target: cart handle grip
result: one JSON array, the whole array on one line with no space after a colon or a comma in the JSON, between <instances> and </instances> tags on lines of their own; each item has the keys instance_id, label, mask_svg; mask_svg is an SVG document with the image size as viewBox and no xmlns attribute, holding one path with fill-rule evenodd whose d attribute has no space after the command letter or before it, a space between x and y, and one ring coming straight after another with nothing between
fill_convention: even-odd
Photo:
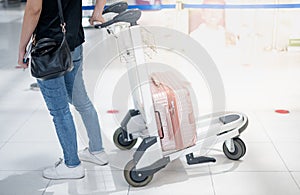
<instances>
[{"instance_id":1,"label":"cart handle grip","mask_svg":"<svg viewBox=\"0 0 300 195\"><path fill-rule=\"evenodd\" d=\"M128 6L127 2L123 1L119 1L121 2L117 2L107 6L102 13L104 16L104 14L112 12L113 13L120 13L125 11L128 7Z\"/></svg>"},{"instance_id":2,"label":"cart handle grip","mask_svg":"<svg viewBox=\"0 0 300 195\"><path fill-rule=\"evenodd\" d=\"M127 10L117 15L112 19L108 21L101 24L97 24L96 23L95 28L104 28L109 26L115 23L122 22L130 23L131 26L137 25L137 21L141 16L141 11L137 9L132 9L134 10Z\"/></svg>"}]
</instances>

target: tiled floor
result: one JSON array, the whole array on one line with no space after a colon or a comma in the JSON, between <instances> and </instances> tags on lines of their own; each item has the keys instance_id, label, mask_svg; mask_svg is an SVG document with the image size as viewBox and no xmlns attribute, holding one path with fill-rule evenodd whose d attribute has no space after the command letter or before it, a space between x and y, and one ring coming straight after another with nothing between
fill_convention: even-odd
<instances>
[{"instance_id":1,"label":"tiled floor","mask_svg":"<svg viewBox=\"0 0 300 195\"><path fill-rule=\"evenodd\" d=\"M210 151L209 155L214 156L218 161L214 164L188 166L183 158L173 161L164 169L155 174L153 179L147 186L140 188L130 187L123 178L123 169L125 165L132 157L133 151L119 151L112 142L112 135L123 112L122 108L114 108L120 110L119 114L110 114L106 112L110 107L111 92L113 85L123 73L123 69L112 67L106 70L114 77L108 81L112 84L99 87L107 93L102 96L95 94L94 100L100 116L104 144L110 158L110 165L101 167L83 162L86 172L86 177L79 180L67 180L57 181L44 179L41 174L44 167L51 165L61 156L61 151L49 116L39 91L33 91L29 89L29 85L34 82L28 70L23 71L15 69L17 58L17 50L23 12L17 9L0 10L0 125L0 195L63 195L67 194L74 195L116 194L121 195L132 194L170 194L179 195L183 194L224 195L300 195L300 132L299 128L300 108L299 99L300 95L299 78L300 70L299 63L300 53L269 53L265 55L267 59L258 65L246 65L235 64L219 68L225 85L227 108L246 113L249 118L249 126L241 137L247 145L247 154L240 160L235 162L228 159L224 156L220 145L215 145ZM93 29L86 29L85 57L89 56L92 52L95 43L101 41L101 33ZM87 141L83 129L78 125L79 148L85 148ZM278 114L273 111L278 108L289 109L291 114ZM284 67L280 64L281 60L269 62L275 56L279 59L289 59ZM87 74L92 71L87 70Z\"/></svg>"}]
</instances>

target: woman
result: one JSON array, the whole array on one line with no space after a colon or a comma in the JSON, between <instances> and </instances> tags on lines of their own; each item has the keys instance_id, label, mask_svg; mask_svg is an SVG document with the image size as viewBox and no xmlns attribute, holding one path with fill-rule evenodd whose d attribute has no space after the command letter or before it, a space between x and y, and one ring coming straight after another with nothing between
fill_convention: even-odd
<instances>
[{"instance_id":1,"label":"woman","mask_svg":"<svg viewBox=\"0 0 300 195\"><path fill-rule=\"evenodd\" d=\"M99 123L97 113L86 92L82 76L82 45L84 41L84 33L82 25L82 0L61 0L63 9L63 13L66 24L67 41L72 52L72 57L74 65L74 69L62 77L46 80L37 80L39 86L50 114L52 115L57 135L63 151L64 161L62 159L52 167L46 168L43 172L44 177L50 179L74 179L83 178L85 174L80 160L94 163L100 165L105 165L109 162L103 147ZM57 0L27 0L25 9L19 48L18 64L24 68L28 68L28 63L23 62L27 44L28 44L33 34L35 34L35 40L46 37L53 38L59 42L62 38L58 9ZM80 114L86 128L89 139L89 147L82 151L78 155L77 146L76 131L73 119L69 107L70 102ZM106 0L97 0L90 22L92 24L96 21L104 22L102 13Z\"/></svg>"}]
</instances>

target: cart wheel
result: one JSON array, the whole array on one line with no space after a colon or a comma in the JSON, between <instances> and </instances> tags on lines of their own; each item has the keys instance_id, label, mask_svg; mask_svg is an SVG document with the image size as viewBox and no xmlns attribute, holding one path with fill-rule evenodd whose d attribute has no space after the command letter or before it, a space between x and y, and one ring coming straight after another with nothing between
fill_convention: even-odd
<instances>
[{"instance_id":1,"label":"cart wheel","mask_svg":"<svg viewBox=\"0 0 300 195\"><path fill-rule=\"evenodd\" d=\"M115 132L113 136L113 139L114 143L116 146L117 147L122 150L128 150L130 149L136 144L137 140L137 139L132 140L130 141L126 141L123 139L122 128L118 128Z\"/></svg>"},{"instance_id":2,"label":"cart wheel","mask_svg":"<svg viewBox=\"0 0 300 195\"><path fill-rule=\"evenodd\" d=\"M226 157L232 160L238 160L245 155L246 151L246 147L244 142L239 138L233 138L233 142L234 144L235 150L234 152L230 152L227 147L224 141L223 147L223 151Z\"/></svg>"},{"instance_id":3,"label":"cart wheel","mask_svg":"<svg viewBox=\"0 0 300 195\"><path fill-rule=\"evenodd\" d=\"M128 184L129 184L134 187L141 187L145 186L152 180L153 176L154 175L146 176L142 175L142 173L138 173L134 170L135 168L135 164L133 160L130 160L126 165L124 171L124 176Z\"/></svg>"}]
</instances>

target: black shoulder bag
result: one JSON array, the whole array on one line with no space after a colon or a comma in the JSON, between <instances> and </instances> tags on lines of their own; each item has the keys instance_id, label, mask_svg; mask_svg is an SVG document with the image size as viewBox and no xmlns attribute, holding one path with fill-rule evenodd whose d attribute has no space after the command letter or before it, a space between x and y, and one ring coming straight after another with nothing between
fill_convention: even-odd
<instances>
[{"instance_id":1,"label":"black shoulder bag","mask_svg":"<svg viewBox=\"0 0 300 195\"><path fill-rule=\"evenodd\" d=\"M57 0L58 4L59 15L61 24L60 25L62 29L63 39L61 43L60 43L55 40L51 38L43 38L37 41L37 43L33 44L31 51L31 72L32 76L38 79L45 80L55 78L63 75L73 69L73 63L70 49L66 39L66 30L65 28L66 24L64 21L61 0Z\"/></svg>"}]
</instances>

